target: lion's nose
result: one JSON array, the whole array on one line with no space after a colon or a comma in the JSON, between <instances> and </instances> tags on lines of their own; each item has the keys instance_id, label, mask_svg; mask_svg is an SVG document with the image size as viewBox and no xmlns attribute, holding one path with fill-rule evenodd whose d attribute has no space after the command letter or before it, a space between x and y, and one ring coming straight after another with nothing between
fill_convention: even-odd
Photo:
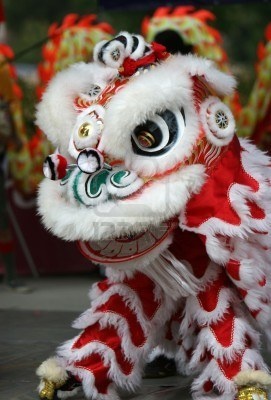
<instances>
[{"instance_id":1,"label":"lion's nose","mask_svg":"<svg viewBox=\"0 0 271 400\"><path fill-rule=\"evenodd\" d=\"M103 156L97 149L91 148L86 148L80 152L77 158L77 164L79 169L83 172L89 174L91 174L103 168L104 164L104 160Z\"/></svg>"}]
</instances>

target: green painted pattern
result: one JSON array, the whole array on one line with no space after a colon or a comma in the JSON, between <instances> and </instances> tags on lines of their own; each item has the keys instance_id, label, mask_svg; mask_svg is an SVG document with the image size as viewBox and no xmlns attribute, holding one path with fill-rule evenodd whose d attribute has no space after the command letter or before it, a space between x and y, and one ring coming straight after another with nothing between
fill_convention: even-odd
<instances>
[{"instance_id":1,"label":"green painted pattern","mask_svg":"<svg viewBox=\"0 0 271 400\"><path fill-rule=\"evenodd\" d=\"M112 174L111 181L112 183L117 186L124 186L122 185L121 184L121 180L125 177L129 175L129 171L123 170L116 172L113 176Z\"/></svg>"},{"instance_id":2,"label":"green painted pattern","mask_svg":"<svg viewBox=\"0 0 271 400\"><path fill-rule=\"evenodd\" d=\"M86 195L90 198L98 198L101 193L101 187L106 184L106 180L110 172L106 170L102 170L92 176L89 176L86 180L80 183L85 185L85 191ZM74 180L72 188L73 188L73 192L75 199L79 202L83 204L85 204L85 203L80 195L78 190L80 182L80 179L83 173L82 171L79 171L76 176Z\"/></svg>"}]
</instances>

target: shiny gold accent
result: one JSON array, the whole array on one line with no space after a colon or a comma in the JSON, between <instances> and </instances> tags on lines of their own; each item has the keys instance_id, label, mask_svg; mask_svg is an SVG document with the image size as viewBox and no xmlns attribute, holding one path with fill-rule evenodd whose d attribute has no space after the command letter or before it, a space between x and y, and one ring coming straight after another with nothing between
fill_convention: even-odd
<instances>
[{"instance_id":1,"label":"shiny gold accent","mask_svg":"<svg viewBox=\"0 0 271 400\"><path fill-rule=\"evenodd\" d=\"M49 380L44 379L43 381L44 385L43 389L39 392L39 395L40 399L51 400L53 400L54 396L55 390L60 388L65 382L65 381L54 382Z\"/></svg>"},{"instance_id":2,"label":"shiny gold accent","mask_svg":"<svg viewBox=\"0 0 271 400\"><path fill-rule=\"evenodd\" d=\"M258 395L260 399L261 400L268 400L268 398L266 390L263 389L256 386L247 386L245 387L239 388L237 398L237 400L254 400L253 394L254 395Z\"/></svg>"},{"instance_id":3,"label":"shiny gold accent","mask_svg":"<svg viewBox=\"0 0 271 400\"><path fill-rule=\"evenodd\" d=\"M79 137L84 138L90 136L93 130L93 126L90 123L86 122L84 123L79 127L78 132Z\"/></svg>"},{"instance_id":4,"label":"shiny gold accent","mask_svg":"<svg viewBox=\"0 0 271 400\"><path fill-rule=\"evenodd\" d=\"M215 119L216 123L220 129L225 129L227 128L229 124L229 120L227 115L226 114L223 110L218 110L215 115Z\"/></svg>"},{"instance_id":5,"label":"shiny gold accent","mask_svg":"<svg viewBox=\"0 0 271 400\"><path fill-rule=\"evenodd\" d=\"M141 131L137 137L139 144L143 147L148 148L152 146L155 142L155 138L150 132L146 131Z\"/></svg>"}]
</instances>

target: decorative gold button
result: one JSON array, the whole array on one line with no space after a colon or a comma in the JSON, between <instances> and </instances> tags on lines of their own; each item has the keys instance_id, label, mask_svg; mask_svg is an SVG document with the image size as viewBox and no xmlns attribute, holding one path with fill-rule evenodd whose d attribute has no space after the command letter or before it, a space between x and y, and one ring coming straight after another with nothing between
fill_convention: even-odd
<instances>
[{"instance_id":1,"label":"decorative gold button","mask_svg":"<svg viewBox=\"0 0 271 400\"><path fill-rule=\"evenodd\" d=\"M79 137L84 138L90 136L93 130L93 126L88 122L83 123L80 127L79 126L78 133Z\"/></svg>"}]
</instances>

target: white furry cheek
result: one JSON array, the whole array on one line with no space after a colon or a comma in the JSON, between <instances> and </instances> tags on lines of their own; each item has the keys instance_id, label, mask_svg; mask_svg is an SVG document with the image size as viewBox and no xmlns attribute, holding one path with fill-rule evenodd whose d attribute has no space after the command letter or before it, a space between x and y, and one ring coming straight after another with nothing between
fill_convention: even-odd
<instances>
[{"instance_id":1,"label":"white furry cheek","mask_svg":"<svg viewBox=\"0 0 271 400\"><path fill-rule=\"evenodd\" d=\"M107 126L106 119L104 122L104 126L97 149L103 154L111 158L119 160L123 160L126 158L130 159L133 155L132 147L130 137L126 132L130 132L130 129L125 130L125 133L117 135L113 135L110 130Z\"/></svg>"}]
</instances>

